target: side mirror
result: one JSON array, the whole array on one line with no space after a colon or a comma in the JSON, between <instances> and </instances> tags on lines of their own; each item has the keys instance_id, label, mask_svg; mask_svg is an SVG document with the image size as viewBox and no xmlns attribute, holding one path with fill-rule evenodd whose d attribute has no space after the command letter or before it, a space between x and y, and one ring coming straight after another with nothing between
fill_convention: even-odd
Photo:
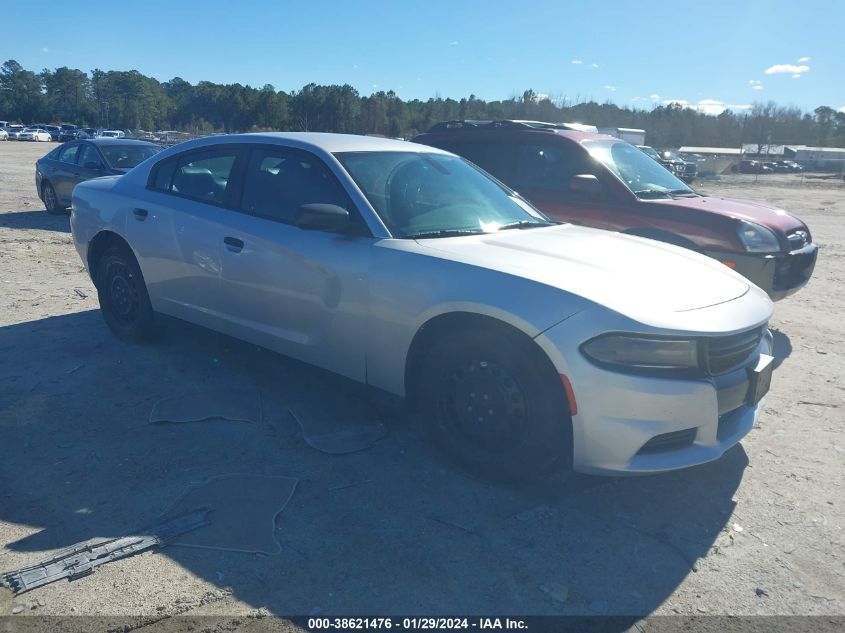
<instances>
[{"instance_id":1,"label":"side mirror","mask_svg":"<svg viewBox=\"0 0 845 633\"><path fill-rule=\"evenodd\" d=\"M348 229L350 222L350 216L348 210L337 205L321 203L312 203L299 206L295 213L294 222L296 226L308 230L320 230L338 232Z\"/></svg>"},{"instance_id":2,"label":"side mirror","mask_svg":"<svg viewBox=\"0 0 845 633\"><path fill-rule=\"evenodd\" d=\"M572 177L569 184L569 189L573 192L588 194L595 196L602 195L603 191L602 187L596 176L589 174L581 174Z\"/></svg>"}]
</instances>

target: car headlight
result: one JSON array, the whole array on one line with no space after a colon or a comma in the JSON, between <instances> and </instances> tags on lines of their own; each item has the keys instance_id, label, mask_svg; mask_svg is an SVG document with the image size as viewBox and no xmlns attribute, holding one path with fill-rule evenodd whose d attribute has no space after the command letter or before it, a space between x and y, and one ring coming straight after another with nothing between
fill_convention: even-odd
<instances>
[{"instance_id":1,"label":"car headlight","mask_svg":"<svg viewBox=\"0 0 845 633\"><path fill-rule=\"evenodd\" d=\"M747 252L760 253L768 253L777 252L781 250L779 241L774 233L765 227L757 224L741 220L736 231Z\"/></svg>"},{"instance_id":2,"label":"car headlight","mask_svg":"<svg viewBox=\"0 0 845 633\"><path fill-rule=\"evenodd\" d=\"M599 335L581 346L582 352L591 359L599 363L621 367L651 369L691 369L699 367L698 342L690 339L656 338L644 336L620 334Z\"/></svg>"}]
</instances>

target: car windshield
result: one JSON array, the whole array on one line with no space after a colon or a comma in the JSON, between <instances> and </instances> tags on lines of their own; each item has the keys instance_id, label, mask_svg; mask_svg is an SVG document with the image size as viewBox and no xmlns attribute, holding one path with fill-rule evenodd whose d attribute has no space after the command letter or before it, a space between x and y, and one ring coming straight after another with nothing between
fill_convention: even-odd
<instances>
[{"instance_id":1,"label":"car windshield","mask_svg":"<svg viewBox=\"0 0 845 633\"><path fill-rule=\"evenodd\" d=\"M152 145L102 145L99 147L110 167L117 169L130 169L159 152L162 148Z\"/></svg>"},{"instance_id":2,"label":"car windshield","mask_svg":"<svg viewBox=\"0 0 845 633\"><path fill-rule=\"evenodd\" d=\"M443 237L453 235L487 233L510 228L529 228L551 224L542 214L517 194L500 185L463 159L454 156L413 152L346 152L335 155L357 184L386 225L395 236L404 238L427 237Z\"/></svg>"},{"instance_id":3,"label":"car windshield","mask_svg":"<svg viewBox=\"0 0 845 633\"><path fill-rule=\"evenodd\" d=\"M584 144L591 156L602 163L622 181L628 189L640 198L665 198L677 196L693 196L697 194L668 170L632 145L619 141L588 141Z\"/></svg>"},{"instance_id":4,"label":"car windshield","mask_svg":"<svg viewBox=\"0 0 845 633\"><path fill-rule=\"evenodd\" d=\"M659 160L660 156L657 151L650 147L642 147L638 149L640 149L648 156L655 160Z\"/></svg>"}]
</instances>

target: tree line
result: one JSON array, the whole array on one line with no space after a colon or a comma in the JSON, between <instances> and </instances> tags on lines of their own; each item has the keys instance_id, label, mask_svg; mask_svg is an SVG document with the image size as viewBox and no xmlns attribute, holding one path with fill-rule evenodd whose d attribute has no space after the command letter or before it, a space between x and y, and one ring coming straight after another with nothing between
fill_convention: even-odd
<instances>
[{"instance_id":1,"label":"tree line","mask_svg":"<svg viewBox=\"0 0 845 633\"><path fill-rule=\"evenodd\" d=\"M505 100L485 101L472 96L459 99L437 97L404 101L391 90L362 95L350 85L306 85L300 90L286 93L269 84L259 88L236 84L218 84L204 80L194 85L178 77L162 82L136 71L84 71L64 67L36 72L25 69L17 61L7 60L0 68L0 119L29 123L74 123L82 126L154 131L172 128L197 134L267 130L325 131L406 137L425 130L438 121L468 119L525 119L555 122L581 122L603 127L629 127L646 129L648 143L658 147L702 146L737 147L743 143L845 146L845 113L821 105L809 113L795 107L782 107L772 102L754 104L750 110L735 112L727 109L716 117L679 104L657 105L648 110L592 101L575 103L540 95L530 90Z\"/></svg>"}]
</instances>

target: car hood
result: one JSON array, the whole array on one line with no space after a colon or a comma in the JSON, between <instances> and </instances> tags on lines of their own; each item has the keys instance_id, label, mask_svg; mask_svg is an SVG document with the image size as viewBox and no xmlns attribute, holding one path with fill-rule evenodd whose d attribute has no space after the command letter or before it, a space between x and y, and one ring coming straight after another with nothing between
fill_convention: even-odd
<instances>
[{"instance_id":1,"label":"car hood","mask_svg":"<svg viewBox=\"0 0 845 633\"><path fill-rule=\"evenodd\" d=\"M745 295L751 286L745 279L718 262L689 250L655 241L617 233L567 224L548 228L513 230L475 236L417 240L431 254L438 253L455 260L523 277L570 292L633 318L646 313L685 312L726 302Z\"/></svg>"},{"instance_id":2,"label":"car hood","mask_svg":"<svg viewBox=\"0 0 845 633\"><path fill-rule=\"evenodd\" d=\"M741 200L710 196L693 197L661 200L650 200L651 203L685 208L703 212L741 219L757 223L769 228L787 232L797 229L806 229L805 224L785 210L748 200Z\"/></svg>"}]
</instances>

